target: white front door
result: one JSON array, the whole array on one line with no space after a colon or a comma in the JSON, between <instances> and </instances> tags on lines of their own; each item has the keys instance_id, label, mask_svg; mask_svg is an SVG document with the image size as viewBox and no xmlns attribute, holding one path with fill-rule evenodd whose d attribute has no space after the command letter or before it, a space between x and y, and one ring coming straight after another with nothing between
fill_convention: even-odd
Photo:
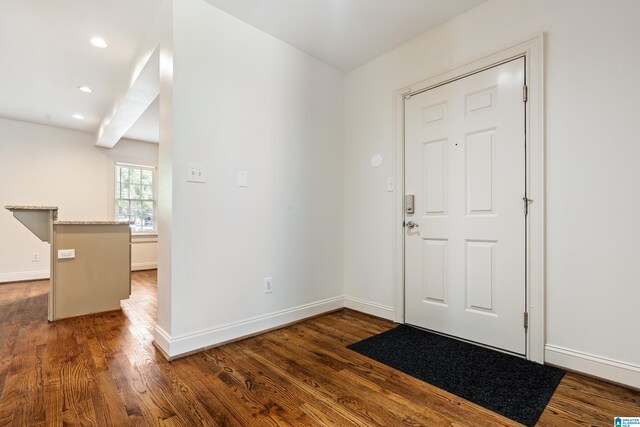
<instances>
[{"instance_id":1,"label":"white front door","mask_svg":"<svg viewBox=\"0 0 640 427\"><path fill-rule=\"evenodd\" d=\"M509 62L420 93L405 100L405 194L415 196L414 214L405 212L405 295L405 321L410 324L522 355L526 353L526 332L524 321L526 287L525 274L526 237L525 190L525 101L523 95L525 80L524 57Z\"/></svg>"}]
</instances>

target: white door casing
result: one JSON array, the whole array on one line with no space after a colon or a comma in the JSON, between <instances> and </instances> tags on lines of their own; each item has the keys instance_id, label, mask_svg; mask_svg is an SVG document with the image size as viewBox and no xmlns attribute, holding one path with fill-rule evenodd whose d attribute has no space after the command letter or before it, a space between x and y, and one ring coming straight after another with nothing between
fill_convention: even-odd
<instances>
[{"instance_id":1,"label":"white door casing","mask_svg":"<svg viewBox=\"0 0 640 427\"><path fill-rule=\"evenodd\" d=\"M527 238L526 256L527 266L526 276L527 284L527 310L529 314L529 325L527 339L527 359L544 364L545 353L545 171L544 116L544 32L470 62L463 63L448 70L431 76L425 79L401 86L394 93L395 105L394 110L395 172L396 188L394 203L394 318L397 323L405 323L405 231L403 226L404 216L403 202L404 198L404 97L409 93L435 87L462 77L521 56L526 57L526 69L528 92L526 107L526 136L527 194L530 199L526 234Z\"/></svg>"},{"instance_id":2,"label":"white door casing","mask_svg":"<svg viewBox=\"0 0 640 427\"><path fill-rule=\"evenodd\" d=\"M526 330L524 326L524 314L526 310L525 270L525 104L522 93L525 82L525 58L521 57L406 98L405 103L405 194L415 194L415 214L407 214L405 220L418 224L417 228L406 228L405 246L405 321L412 324L521 355L526 355Z\"/></svg>"}]
</instances>

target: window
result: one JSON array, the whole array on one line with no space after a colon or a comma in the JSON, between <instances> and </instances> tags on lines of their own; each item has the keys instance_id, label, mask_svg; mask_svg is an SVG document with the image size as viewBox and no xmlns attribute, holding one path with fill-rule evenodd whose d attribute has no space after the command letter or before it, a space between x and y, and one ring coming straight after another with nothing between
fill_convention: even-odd
<instances>
[{"instance_id":1,"label":"window","mask_svg":"<svg viewBox=\"0 0 640 427\"><path fill-rule=\"evenodd\" d=\"M130 221L132 233L151 233L156 231L156 218L155 213L156 209L155 192L155 168L144 166L121 164L116 164L115 177L116 175L115 190L115 219L122 221Z\"/></svg>"}]
</instances>

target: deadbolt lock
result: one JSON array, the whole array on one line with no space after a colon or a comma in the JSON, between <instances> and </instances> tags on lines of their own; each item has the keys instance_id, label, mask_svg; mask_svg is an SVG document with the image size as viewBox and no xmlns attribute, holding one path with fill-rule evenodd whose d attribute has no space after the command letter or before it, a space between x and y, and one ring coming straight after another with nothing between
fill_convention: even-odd
<instances>
[{"instance_id":1,"label":"deadbolt lock","mask_svg":"<svg viewBox=\"0 0 640 427\"><path fill-rule=\"evenodd\" d=\"M415 196L413 195L405 195L405 213L408 214L414 214L415 212Z\"/></svg>"}]
</instances>

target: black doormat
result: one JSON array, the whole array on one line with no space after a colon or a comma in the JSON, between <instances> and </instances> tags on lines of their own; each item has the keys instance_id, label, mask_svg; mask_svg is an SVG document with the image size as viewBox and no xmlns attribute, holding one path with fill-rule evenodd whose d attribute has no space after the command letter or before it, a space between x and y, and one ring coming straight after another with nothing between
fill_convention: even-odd
<instances>
[{"instance_id":1,"label":"black doormat","mask_svg":"<svg viewBox=\"0 0 640 427\"><path fill-rule=\"evenodd\" d=\"M347 346L352 350L486 408L528 426L535 425L564 374L563 370L542 365L509 355L405 325L401 325L393 329Z\"/></svg>"}]
</instances>

